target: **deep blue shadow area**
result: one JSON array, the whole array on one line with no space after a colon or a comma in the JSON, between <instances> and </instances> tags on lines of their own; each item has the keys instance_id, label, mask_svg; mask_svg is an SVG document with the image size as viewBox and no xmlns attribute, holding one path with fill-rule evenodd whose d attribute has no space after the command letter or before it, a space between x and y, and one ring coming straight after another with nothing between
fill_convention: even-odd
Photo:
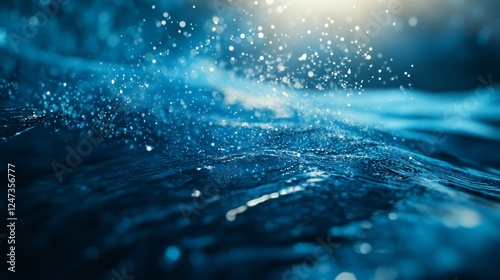
<instances>
[{"instance_id":1,"label":"deep blue shadow area","mask_svg":"<svg viewBox=\"0 0 500 280\"><path fill-rule=\"evenodd\" d=\"M0 232L2 279L323 279L499 279L498 261L500 245L500 91L498 15L500 7L495 1L355 1L345 4L322 1L222 1L97 1L45 0L28 2L4 1L0 4L0 161L4 173L8 164L15 166L15 186L2 187L2 198L15 189L15 245L4 227ZM1 199L2 220L6 222L9 200ZM6 262L11 246L15 246L15 264ZM6 270L15 265L15 273Z\"/></svg>"}]
</instances>

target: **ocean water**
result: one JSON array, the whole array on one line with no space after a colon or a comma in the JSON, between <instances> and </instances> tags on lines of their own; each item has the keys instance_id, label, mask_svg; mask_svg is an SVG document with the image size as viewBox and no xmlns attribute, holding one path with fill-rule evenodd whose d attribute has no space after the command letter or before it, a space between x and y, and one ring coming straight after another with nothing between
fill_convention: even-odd
<instances>
[{"instance_id":1,"label":"ocean water","mask_svg":"<svg viewBox=\"0 0 500 280\"><path fill-rule=\"evenodd\" d=\"M329 87L327 82L316 85L315 75L324 65L300 73L284 70L291 77L280 82L243 72L242 68L257 69L259 59L245 59L236 69L229 66L231 59L216 48L217 64L210 53L192 57L172 51L169 58L150 54L125 62L104 51L111 59L99 59L99 51L84 44L79 48L98 57L69 54L69 41L52 50L26 44L20 54L2 45L3 69L18 69L13 83L3 76L0 118L1 160L16 165L16 264L17 274L9 274L7 279L309 279L497 279L500 244L500 94L494 76L478 76L476 90L436 94L413 88L388 70L386 87L363 88L354 77ZM349 59L341 59L340 77L351 71ZM195 45L185 33L178 44ZM118 46L125 53L139 52L145 43L132 50ZM223 19L208 17L210 28ZM360 76L371 67L365 65L357 70ZM118 38L105 42L110 49ZM294 75L310 77L292 80Z\"/></svg>"},{"instance_id":2,"label":"ocean water","mask_svg":"<svg viewBox=\"0 0 500 280\"><path fill-rule=\"evenodd\" d=\"M288 90L286 95L270 86L237 79L223 79L228 73L212 72L212 82L196 82L192 94L183 99L187 106L179 110L150 112L139 106L127 105L125 110L116 110L114 119L99 119L100 128L85 136L88 130L78 116L45 115L45 124L9 139L2 146L2 158L17 165L18 175L18 211L19 275L46 275L48 279L113 279L115 271L145 279L331 279L342 273L352 273L359 279L446 279L463 278L490 279L500 273L496 267L500 239L498 228L500 224L498 155L499 147L498 90L491 88L436 98L422 91L374 90L348 99L338 92L307 93ZM442 110L457 105L474 110L450 113ZM30 116L44 117L44 113L28 111ZM22 114L9 112L3 121ZM469 115L457 124L459 113ZM75 122L62 127L61 119ZM12 128L27 122L19 118Z\"/></svg>"}]
</instances>

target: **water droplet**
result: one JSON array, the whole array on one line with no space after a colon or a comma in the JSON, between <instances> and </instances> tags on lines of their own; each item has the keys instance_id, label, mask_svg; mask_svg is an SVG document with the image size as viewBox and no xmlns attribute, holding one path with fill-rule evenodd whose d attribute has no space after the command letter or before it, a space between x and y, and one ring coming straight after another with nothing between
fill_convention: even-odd
<instances>
[{"instance_id":1,"label":"water droplet","mask_svg":"<svg viewBox=\"0 0 500 280\"><path fill-rule=\"evenodd\" d=\"M349 272L343 272L336 276L335 280L355 280L357 279L354 274L353 274Z\"/></svg>"},{"instance_id":2,"label":"water droplet","mask_svg":"<svg viewBox=\"0 0 500 280\"><path fill-rule=\"evenodd\" d=\"M180 258L181 254L181 253L180 249L176 246L172 246L169 246L165 251L164 257L167 262L175 262Z\"/></svg>"},{"instance_id":3,"label":"water droplet","mask_svg":"<svg viewBox=\"0 0 500 280\"><path fill-rule=\"evenodd\" d=\"M409 25L413 27L415 27L418 23L418 19L414 17L411 17L409 20Z\"/></svg>"}]
</instances>

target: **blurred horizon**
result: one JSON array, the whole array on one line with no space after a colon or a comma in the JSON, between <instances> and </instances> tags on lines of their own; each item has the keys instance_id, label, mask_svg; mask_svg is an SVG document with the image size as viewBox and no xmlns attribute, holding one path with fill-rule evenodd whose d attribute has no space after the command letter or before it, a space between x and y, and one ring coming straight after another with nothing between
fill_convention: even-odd
<instances>
[{"instance_id":1,"label":"blurred horizon","mask_svg":"<svg viewBox=\"0 0 500 280\"><path fill-rule=\"evenodd\" d=\"M10 228L9 236L18 238L6 265L17 265L15 279L159 279L323 279L338 280L500 279L498 260L500 245L500 86L500 3L490 0L371 0L332 1L322 0L181 0L157 2L150 0L54 0L20 1L8 0L0 2L0 153L5 167L17 169L9 175L9 200L0 200L4 215L16 216L16 231Z\"/></svg>"},{"instance_id":2,"label":"blurred horizon","mask_svg":"<svg viewBox=\"0 0 500 280\"><path fill-rule=\"evenodd\" d=\"M310 84L308 88L313 89L317 82L328 84L316 72L313 78L300 71L304 66L296 57L307 53L310 57L319 52L316 59L325 71L332 62L345 63L356 74L346 79L345 83L364 81L364 88L396 88L401 85L427 91L461 91L472 90L481 85L477 78L492 76L493 81L500 81L500 33L500 3L488 0L474 1L461 0L429 1L392 0L382 1L351 1L340 6L320 0L310 1L308 10L296 2L287 5L284 0L247 2L239 0L187 1L175 1L164 3L149 1L134 2L125 0L117 0L105 3L88 1L84 2L46 0L21 3L14 1L3 1L0 5L0 53L3 59L0 69L0 77L8 82L16 82L30 70L26 52L41 50L69 57L79 57L99 62L142 63L155 56L155 50L169 52L160 63L176 63L177 56L185 57L188 61L200 56L211 57L219 62L219 66L236 69L235 74L257 80L264 75L269 80L277 79L279 66L263 61L260 72L248 68L244 61L232 61L228 59L238 51L257 58L262 55L280 56L286 60L286 70ZM220 18L216 25L224 29L213 31L217 37L207 37L214 20ZM365 60L366 56L352 56L352 52L358 48L372 56L370 61ZM249 30L253 30L254 38L260 32L256 27L263 28L263 37L249 39ZM235 19L231 22L224 22L220 13L225 13ZM333 80L333 89L344 82L336 76ZM214 47L204 43L211 38L219 44ZM326 53L327 41L332 41L331 54ZM187 25L177 32L178 25L182 20ZM344 59L343 48L350 48ZM384 69L381 74L369 69ZM282 38L288 38L286 45L282 44ZM194 57L192 46L198 46ZM396 76L394 83L385 82ZM390 72L384 71L386 66L390 66ZM208 47L218 54L216 58ZM331 71L323 76L332 76ZM274 45L266 41L274 40Z\"/></svg>"}]
</instances>

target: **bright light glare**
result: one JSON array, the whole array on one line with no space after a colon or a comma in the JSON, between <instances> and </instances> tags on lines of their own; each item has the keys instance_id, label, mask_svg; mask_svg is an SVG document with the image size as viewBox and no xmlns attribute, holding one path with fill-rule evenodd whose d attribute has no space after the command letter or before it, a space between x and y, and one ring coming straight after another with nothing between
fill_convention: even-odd
<instances>
[{"instance_id":1,"label":"bright light glare","mask_svg":"<svg viewBox=\"0 0 500 280\"><path fill-rule=\"evenodd\" d=\"M386 1L373 1L347 0L343 1L321 0L302 0L298 1L294 0L274 0L272 6L277 7L286 7L285 12L290 12L299 15L340 17L338 16L354 16L357 14L364 14L376 8L380 3Z\"/></svg>"}]
</instances>

